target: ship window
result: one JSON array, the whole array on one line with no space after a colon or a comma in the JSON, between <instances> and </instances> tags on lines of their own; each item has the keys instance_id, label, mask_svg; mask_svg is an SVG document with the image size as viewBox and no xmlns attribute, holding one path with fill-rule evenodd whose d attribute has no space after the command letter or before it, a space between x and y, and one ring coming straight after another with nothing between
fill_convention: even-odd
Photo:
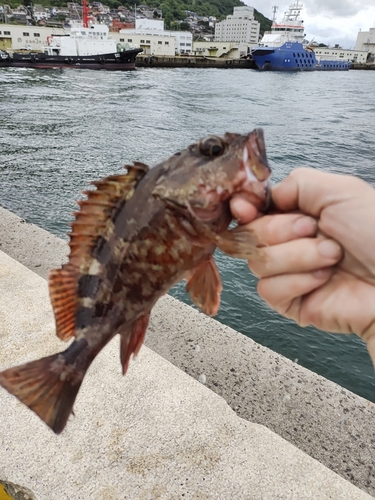
<instances>
[{"instance_id":1,"label":"ship window","mask_svg":"<svg viewBox=\"0 0 375 500\"><path fill-rule=\"evenodd\" d=\"M34 33L34 37L40 37L40 33Z\"/></svg>"},{"instance_id":2,"label":"ship window","mask_svg":"<svg viewBox=\"0 0 375 500\"><path fill-rule=\"evenodd\" d=\"M28 32L23 32L23 36L25 37L29 37L30 36Z\"/></svg>"}]
</instances>

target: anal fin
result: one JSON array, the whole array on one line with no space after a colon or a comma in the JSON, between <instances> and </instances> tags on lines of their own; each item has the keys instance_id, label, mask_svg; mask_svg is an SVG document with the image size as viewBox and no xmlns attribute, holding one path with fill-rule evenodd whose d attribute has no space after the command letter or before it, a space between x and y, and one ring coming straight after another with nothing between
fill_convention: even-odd
<instances>
[{"instance_id":1,"label":"anal fin","mask_svg":"<svg viewBox=\"0 0 375 500\"><path fill-rule=\"evenodd\" d=\"M132 325L130 329L120 333L121 337L120 350L120 356L122 367L123 376L126 372L127 371L131 354L137 355L143 343L148 325L150 316L150 313L147 313L136 320Z\"/></svg>"},{"instance_id":2,"label":"anal fin","mask_svg":"<svg viewBox=\"0 0 375 500\"><path fill-rule=\"evenodd\" d=\"M222 289L222 285L220 276L215 262L212 256L211 256L192 271L191 276L186 285L186 289L195 305L201 309L206 314L210 316L216 315L220 305L220 296Z\"/></svg>"}]
</instances>

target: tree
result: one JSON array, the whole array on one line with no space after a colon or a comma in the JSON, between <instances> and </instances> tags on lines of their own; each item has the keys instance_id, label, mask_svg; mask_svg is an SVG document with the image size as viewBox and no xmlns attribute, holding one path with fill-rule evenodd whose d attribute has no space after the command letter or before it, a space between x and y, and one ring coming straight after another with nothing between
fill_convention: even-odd
<instances>
[{"instance_id":1,"label":"tree","mask_svg":"<svg viewBox=\"0 0 375 500\"><path fill-rule=\"evenodd\" d=\"M190 31L191 29L190 23L182 21L184 22L179 23L179 25L178 29L182 31Z\"/></svg>"}]
</instances>

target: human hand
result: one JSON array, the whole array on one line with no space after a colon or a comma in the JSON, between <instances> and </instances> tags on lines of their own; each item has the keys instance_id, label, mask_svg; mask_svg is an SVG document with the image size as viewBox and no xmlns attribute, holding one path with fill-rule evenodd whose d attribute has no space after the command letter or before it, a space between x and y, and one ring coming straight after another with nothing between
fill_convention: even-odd
<instances>
[{"instance_id":1,"label":"human hand","mask_svg":"<svg viewBox=\"0 0 375 500\"><path fill-rule=\"evenodd\" d=\"M231 203L232 212L239 222L248 226L266 246L262 251L264 259L248 261L251 271L259 278L258 287L259 295L274 309L286 317L294 320L301 326L313 325L325 331L341 333L355 333L367 343L370 355L375 366L375 189L358 178L325 173L310 169L303 168L295 170L274 189L272 194L276 209L283 213L256 218L255 209L240 197L234 198Z\"/></svg>"}]
</instances>

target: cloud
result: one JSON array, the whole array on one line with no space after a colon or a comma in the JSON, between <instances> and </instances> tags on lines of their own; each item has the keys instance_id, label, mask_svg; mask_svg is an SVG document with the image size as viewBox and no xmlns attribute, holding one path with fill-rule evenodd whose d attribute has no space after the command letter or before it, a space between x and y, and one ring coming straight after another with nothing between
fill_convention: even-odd
<instances>
[{"instance_id":1,"label":"cloud","mask_svg":"<svg viewBox=\"0 0 375 500\"><path fill-rule=\"evenodd\" d=\"M332 16L345 17L350 17L356 15L360 11L367 7L373 6L373 0L309 0L305 2L305 7L307 12L312 14L323 13L331 14Z\"/></svg>"},{"instance_id":2,"label":"cloud","mask_svg":"<svg viewBox=\"0 0 375 500\"><path fill-rule=\"evenodd\" d=\"M345 48L354 48L357 35L359 30L366 31L372 26L375 26L375 4L374 0L302 0L304 7L301 13L301 18L304 20L305 30L307 40L315 39L319 44L320 42L331 45L339 44ZM268 18L272 19L272 13L271 6L276 4L272 1L266 2L263 0L245 0L247 4L255 8ZM277 20L280 21L289 4L297 0L284 0L279 6L277 14Z\"/></svg>"}]
</instances>

